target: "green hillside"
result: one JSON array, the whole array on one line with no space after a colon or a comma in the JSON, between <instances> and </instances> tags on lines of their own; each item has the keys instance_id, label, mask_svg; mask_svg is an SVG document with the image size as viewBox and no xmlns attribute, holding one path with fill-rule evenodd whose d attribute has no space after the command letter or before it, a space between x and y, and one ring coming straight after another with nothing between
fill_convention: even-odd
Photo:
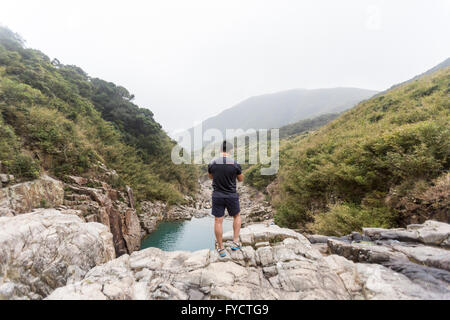
<instances>
[{"instance_id":1,"label":"green hillside","mask_svg":"<svg viewBox=\"0 0 450 320\"><path fill-rule=\"evenodd\" d=\"M393 227L412 221L418 221L438 215L443 219L449 219L448 214L449 181L448 177L450 146L450 68L448 67L361 103L317 131L297 137L282 144L281 153L281 167L272 192L272 199L277 209L276 222L282 225L297 228L308 228L321 233L341 235L365 226ZM438 187L440 192L422 212L426 212L425 216L410 216L411 212L404 209L412 195Z\"/></svg>"},{"instance_id":2,"label":"green hillside","mask_svg":"<svg viewBox=\"0 0 450 320\"><path fill-rule=\"evenodd\" d=\"M113 185L122 186L126 183L133 187L138 200L149 199L159 199L172 202L181 201L183 193L195 192L196 186L196 169L192 166L175 166L170 159L170 153L174 143L153 118L153 114L148 109L140 108L132 103L133 96L125 88L99 79L91 78L82 70L75 66L62 64L55 60L51 61L46 55L37 50L25 48L23 40L8 29L0 27L0 172L14 174L19 181L36 178L41 171L48 171L61 178L68 174L96 176L99 170L98 163L102 162L119 173L120 181L110 181Z\"/></svg>"},{"instance_id":3,"label":"green hillside","mask_svg":"<svg viewBox=\"0 0 450 320\"><path fill-rule=\"evenodd\" d=\"M328 113L309 119L305 119L279 128L279 138L282 139L292 137L302 133L307 132L311 130L315 130L326 124L339 116L339 113Z\"/></svg>"}]
</instances>

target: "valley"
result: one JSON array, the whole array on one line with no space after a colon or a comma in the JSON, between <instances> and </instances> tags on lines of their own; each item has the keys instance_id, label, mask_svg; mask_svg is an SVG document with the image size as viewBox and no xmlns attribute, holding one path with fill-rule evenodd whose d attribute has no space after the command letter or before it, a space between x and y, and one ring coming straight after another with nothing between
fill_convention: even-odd
<instances>
[{"instance_id":1,"label":"valley","mask_svg":"<svg viewBox=\"0 0 450 320\"><path fill-rule=\"evenodd\" d=\"M357 299L450 299L450 70L448 60L412 79L382 92L355 88L297 89L250 98L203 122L205 128L227 129L227 124L244 129L252 128L280 128L279 172L271 176L260 176L261 164L242 163L245 179L238 186L243 224L241 235L242 250L230 250L232 235L230 218L225 221L226 257L220 258L215 249L211 210L212 187L204 165L176 164L171 161L171 150L178 144L169 137L150 110L134 104L134 96L124 87L89 75L77 66L63 64L39 51L26 47L21 37L5 27L0 27L0 299ZM246 145L241 148L252 150L258 146Z\"/></svg>"}]
</instances>

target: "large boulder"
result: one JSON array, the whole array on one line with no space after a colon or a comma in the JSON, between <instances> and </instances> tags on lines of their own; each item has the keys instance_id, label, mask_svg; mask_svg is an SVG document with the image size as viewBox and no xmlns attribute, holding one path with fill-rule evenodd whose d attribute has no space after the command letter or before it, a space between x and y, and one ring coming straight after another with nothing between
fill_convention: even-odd
<instances>
[{"instance_id":1,"label":"large boulder","mask_svg":"<svg viewBox=\"0 0 450 320\"><path fill-rule=\"evenodd\" d=\"M448 298L450 290L450 255L448 249L448 243L450 228L449 224L433 221L426 221L426 223L410 225L405 229L363 228L363 234L371 241L351 241L349 236L347 240L327 238L328 251L333 254L338 255L355 262L379 264L405 276L415 284L423 288L433 296L442 296Z\"/></svg>"},{"instance_id":2,"label":"large boulder","mask_svg":"<svg viewBox=\"0 0 450 320\"><path fill-rule=\"evenodd\" d=\"M54 209L40 209L34 212L22 214L12 217L0 217L0 299L40 299L45 297L55 289L73 281L79 280L92 268L115 258L115 254L112 236L107 227L98 223L85 223L78 216L71 214L63 214L59 211Z\"/></svg>"},{"instance_id":3,"label":"large boulder","mask_svg":"<svg viewBox=\"0 0 450 320\"><path fill-rule=\"evenodd\" d=\"M446 290L432 290L429 285L422 286L404 275L381 265L375 264L355 263L341 256L335 255L331 255L324 258L332 270L337 273L342 280L353 299L388 300L434 299L450 299L450 291Z\"/></svg>"}]
</instances>

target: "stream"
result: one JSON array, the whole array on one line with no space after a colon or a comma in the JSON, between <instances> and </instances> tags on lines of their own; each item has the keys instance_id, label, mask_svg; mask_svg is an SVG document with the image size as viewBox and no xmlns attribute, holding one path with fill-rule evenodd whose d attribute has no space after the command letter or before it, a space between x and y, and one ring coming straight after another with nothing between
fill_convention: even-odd
<instances>
[{"instance_id":1,"label":"stream","mask_svg":"<svg viewBox=\"0 0 450 320\"><path fill-rule=\"evenodd\" d=\"M193 217L191 220L171 221L164 221L159 224L156 230L143 239L141 243L141 250L150 247L156 247L166 251L175 251L179 250L188 251L194 251L204 249L209 249L214 250L215 246L214 225L214 219L211 215L206 217L198 218ZM230 219L224 219L223 226L224 233L231 230L233 221Z\"/></svg>"}]
</instances>

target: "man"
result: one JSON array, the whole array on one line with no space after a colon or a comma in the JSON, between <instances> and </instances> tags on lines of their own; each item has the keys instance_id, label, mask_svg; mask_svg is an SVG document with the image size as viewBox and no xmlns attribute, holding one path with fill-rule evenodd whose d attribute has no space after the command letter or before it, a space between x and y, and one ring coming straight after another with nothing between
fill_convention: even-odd
<instances>
[{"instance_id":1,"label":"man","mask_svg":"<svg viewBox=\"0 0 450 320\"><path fill-rule=\"evenodd\" d=\"M214 229L216 240L218 244L218 252L221 257L225 257L226 253L224 249L222 238L224 213L226 208L229 215L233 217L233 233L234 231L232 250L237 250L241 248L239 241L239 236L241 225L239 198L236 188L236 180L242 182L244 178L240 164L229 156L233 147L231 143L224 141L221 148L221 156L212 160L208 167L208 172L209 178L213 180L212 207L212 213L215 217Z\"/></svg>"}]
</instances>

